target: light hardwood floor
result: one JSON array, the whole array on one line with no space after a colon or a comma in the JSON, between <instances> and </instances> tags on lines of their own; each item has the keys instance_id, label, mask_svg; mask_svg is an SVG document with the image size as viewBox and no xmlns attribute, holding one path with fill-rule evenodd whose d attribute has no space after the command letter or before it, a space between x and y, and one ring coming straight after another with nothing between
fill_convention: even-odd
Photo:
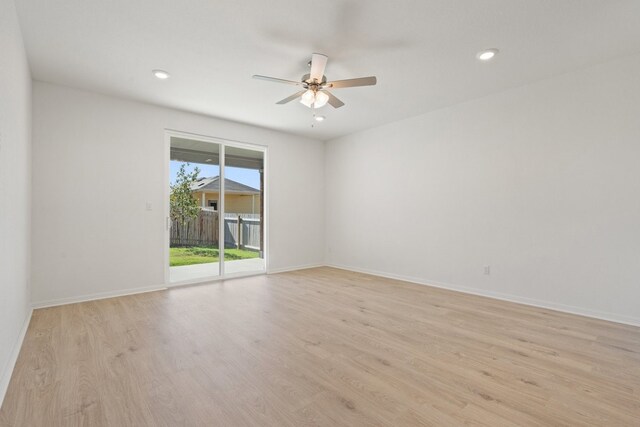
<instances>
[{"instance_id":1,"label":"light hardwood floor","mask_svg":"<svg viewBox=\"0 0 640 427\"><path fill-rule=\"evenodd\" d=\"M618 324L324 267L268 276L262 276L44 309L35 310L0 416L2 426L262 426L459 425L640 426L640 329Z\"/></svg>"}]
</instances>

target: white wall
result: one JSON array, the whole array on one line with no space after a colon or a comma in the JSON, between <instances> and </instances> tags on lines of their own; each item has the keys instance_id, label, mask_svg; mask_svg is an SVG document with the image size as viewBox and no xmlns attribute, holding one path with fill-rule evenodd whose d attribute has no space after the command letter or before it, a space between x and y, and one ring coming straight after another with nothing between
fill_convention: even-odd
<instances>
[{"instance_id":1,"label":"white wall","mask_svg":"<svg viewBox=\"0 0 640 427\"><path fill-rule=\"evenodd\" d=\"M164 196L165 128L268 146L269 212L268 270L272 271L300 266L322 264L324 255L324 213L322 196L324 192L323 143L255 127L39 82L34 82L33 171L33 300L36 304L164 286ZM152 204L152 211L145 211L147 201Z\"/></svg>"},{"instance_id":2,"label":"white wall","mask_svg":"<svg viewBox=\"0 0 640 427\"><path fill-rule=\"evenodd\" d=\"M29 279L31 170L30 165L31 144L30 140L31 118L31 79L13 0L0 0L0 406L4 396L30 314L30 298Z\"/></svg>"},{"instance_id":3,"label":"white wall","mask_svg":"<svg viewBox=\"0 0 640 427\"><path fill-rule=\"evenodd\" d=\"M626 322L640 324L640 78L639 54L409 119L399 121L328 142L325 149L327 258L329 264L453 288ZM491 265L490 276L483 275L484 265Z\"/></svg>"}]
</instances>

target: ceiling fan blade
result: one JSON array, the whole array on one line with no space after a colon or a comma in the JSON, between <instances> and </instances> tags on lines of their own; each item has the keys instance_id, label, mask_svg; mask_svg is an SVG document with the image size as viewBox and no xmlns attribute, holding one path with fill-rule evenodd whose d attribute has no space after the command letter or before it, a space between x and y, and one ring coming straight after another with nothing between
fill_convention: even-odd
<instances>
[{"instance_id":1,"label":"ceiling fan blade","mask_svg":"<svg viewBox=\"0 0 640 427\"><path fill-rule=\"evenodd\" d=\"M277 83L281 83L300 86L301 84L302 86L302 82L293 81L265 76L259 75L253 75L253 78Z\"/></svg>"},{"instance_id":2,"label":"ceiling fan blade","mask_svg":"<svg viewBox=\"0 0 640 427\"><path fill-rule=\"evenodd\" d=\"M377 79L374 75L369 77L356 78L352 79L340 80L326 83L323 87L336 88L342 88L364 86L369 86L376 85Z\"/></svg>"},{"instance_id":3,"label":"ceiling fan blade","mask_svg":"<svg viewBox=\"0 0 640 427\"><path fill-rule=\"evenodd\" d=\"M312 82L315 79L319 84L322 80L328 58L326 55L315 53L313 53L311 63L310 78Z\"/></svg>"},{"instance_id":4,"label":"ceiling fan blade","mask_svg":"<svg viewBox=\"0 0 640 427\"><path fill-rule=\"evenodd\" d=\"M329 97L328 101L327 101L331 106L335 108L339 108L345 105L342 101L329 92L325 90L322 91L327 94Z\"/></svg>"},{"instance_id":5,"label":"ceiling fan blade","mask_svg":"<svg viewBox=\"0 0 640 427\"><path fill-rule=\"evenodd\" d=\"M285 104L294 100L298 98L307 91L305 90L298 92L276 103L277 104L281 104L279 105Z\"/></svg>"}]
</instances>

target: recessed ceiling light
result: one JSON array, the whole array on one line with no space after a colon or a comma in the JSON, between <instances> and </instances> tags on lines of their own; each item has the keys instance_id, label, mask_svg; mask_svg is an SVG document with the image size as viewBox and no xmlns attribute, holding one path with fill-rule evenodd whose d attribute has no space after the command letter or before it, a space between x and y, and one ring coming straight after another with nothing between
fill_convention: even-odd
<instances>
[{"instance_id":1,"label":"recessed ceiling light","mask_svg":"<svg viewBox=\"0 0 640 427\"><path fill-rule=\"evenodd\" d=\"M170 75L167 71L157 69L152 71L153 75L157 78L163 80L167 79L171 76Z\"/></svg>"},{"instance_id":2,"label":"recessed ceiling light","mask_svg":"<svg viewBox=\"0 0 640 427\"><path fill-rule=\"evenodd\" d=\"M326 117L324 116L315 116L314 119L319 122L320 122L324 121Z\"/></svg>"},{"instance_id":3,"label":"recessed ceiling light","mask_svg":"<svg viewBox=\"0 0 640 427\"><path fill-rule=\"evenodd\" d=\"M478 60L484 61L488 61L495 57L495 55L499 52L498 49L492 48L491 49L487 49L479 52L476 56Z\"/></svg>"}]
</instances>

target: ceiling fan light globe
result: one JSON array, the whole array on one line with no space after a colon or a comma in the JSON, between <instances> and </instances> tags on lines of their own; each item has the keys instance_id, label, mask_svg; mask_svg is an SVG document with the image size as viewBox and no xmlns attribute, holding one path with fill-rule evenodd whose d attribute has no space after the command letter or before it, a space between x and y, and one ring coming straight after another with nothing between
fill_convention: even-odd
<instances>
[{"instance_id":1,"label":"ceiling fan light globe","mask_svg":"<svg viewBox=\"0 0 640 427\"><path fill-rule=\"evenodd\" d=\"M300 102L304 105L310 108L314 103L316 101L316 97L313 91L309 89L301 96Z\"/></svg>"},{"instance_id":2,"label":"ceiling fan light globe","mask_svg":"<svg viewBox=\"0 0 640 427\"><path fill-rule=\"evenodd\" d=\"M329 98L329 96L325 93L321 91L318 91L315 95L315 103L314 107L316 108L320 108L324 106L328 102Z\"/></svg>"}]
</instances>

